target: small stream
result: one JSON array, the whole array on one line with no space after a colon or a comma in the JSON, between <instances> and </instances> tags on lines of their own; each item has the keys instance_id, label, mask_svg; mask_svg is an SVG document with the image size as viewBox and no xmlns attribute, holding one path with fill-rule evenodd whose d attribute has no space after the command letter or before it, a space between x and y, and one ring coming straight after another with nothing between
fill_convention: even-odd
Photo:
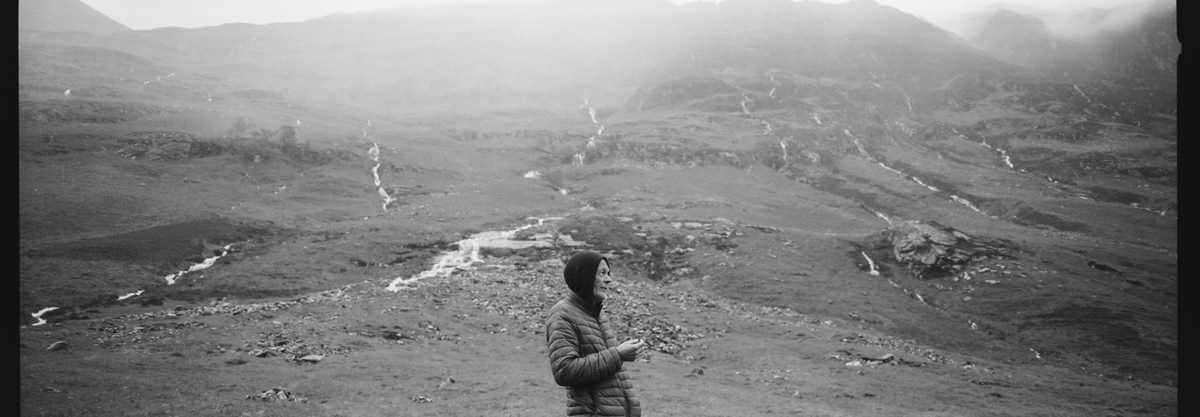
<instances>
[{"instance_id":1,"label":"small stream","mask_svg":"<svg viewBox=\"0 0 1200 417\"><path fill-rule=\"evenodd\" d=\"M380 149L377 143L372 142L372 146L368 151L368 155L375 163L371 170L373 176L374 184L377 189L378 194L384 199L381 206L383 211L387 211L390 204L396 201L386 190L379 175L378 171L381 166L380 153Z\"/></svg>"},{"instance_id":2,"label":"small stream","mask_svg":"<svg viewBox=\"0 0 1200 417\"><path fill-rule=\"evenodd\" d=\"M477 264L485 262L481 256L481 249L486 248L522 249L533 247L544 248L559 246L580 246L586 243L574 241L569 235L557 235L550 233L533 234L532 240L513 240L516 234L527 229L562 219L561 217L550 217L546 218L528 218L534 222L510 230L498 231L486 231L474 234L455 243L457 250L442 253L436 257L432 266L428 269L410 277L397 277L386 287L388 291L397 292L427 278L449 276L458 271L471 269Z\"/></svg>"},{"instance_id":3,"label":"small stream","mask_svg":"<svg viewBox=\"0 0 1200 417\"><path fill-rule=\"evenodd\" d=\"M60 309L57 307L46 307L34 313L32 313L32 317L38 321L30 325L33 326L39 326L48 322L40 316L44 315L49 312Z\"/></svg>"},{"instance_id":4,"label":"small stream","mask_svg":"<svg viewBox=\"0 0 1200 417\"><path fill-rule=\"evenodd\" d=\"M205 259L201 262L193 265L187 269L176 273L170 274L164 277L167 285L173 285L179 279L186 274L206 269L214 265L216 261L228 254L229 251L233 244L232 243L224 246L220 254Z\"/></svg>"}]
</instances>

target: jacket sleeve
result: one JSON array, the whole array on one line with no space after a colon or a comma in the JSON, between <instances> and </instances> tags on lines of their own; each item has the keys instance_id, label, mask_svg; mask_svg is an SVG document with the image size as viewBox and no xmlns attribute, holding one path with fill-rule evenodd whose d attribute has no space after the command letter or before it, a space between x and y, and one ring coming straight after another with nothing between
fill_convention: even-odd
<instances>
[{"instance_id":1,"label":"jacket sleeve","mask_svg":"<svg viewBox=\"0 0 1200 417\"><path fill-rule=\"evenodd\" d=\"M547 325L547 349L554 378L556 383L561 386L579 386L591 384L613 375L620 370L622 361L616 348L612 347L583 357L579 356L579 341L572 323L560 316L551 318Z\"/></svg>"}]
</instances>

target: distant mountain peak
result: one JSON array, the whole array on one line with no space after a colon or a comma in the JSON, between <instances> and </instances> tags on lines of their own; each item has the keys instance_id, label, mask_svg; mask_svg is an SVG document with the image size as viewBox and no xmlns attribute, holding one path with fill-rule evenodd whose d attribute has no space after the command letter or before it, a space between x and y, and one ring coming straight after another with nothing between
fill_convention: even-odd
<instances>
[{"instance_id":1,"label":"distant mountain peak","mask_svg":"<svg viewBox=\"0 0 1200 417\"><path fill-rule=\"evenodd\" d=\"M104 34L131 30L130 28L103 14L79 0L35 0L37 1L18 1L18 29L23 30L30 30L54 32L81 32L97 34Z\"/></svg>"}]
</instances>

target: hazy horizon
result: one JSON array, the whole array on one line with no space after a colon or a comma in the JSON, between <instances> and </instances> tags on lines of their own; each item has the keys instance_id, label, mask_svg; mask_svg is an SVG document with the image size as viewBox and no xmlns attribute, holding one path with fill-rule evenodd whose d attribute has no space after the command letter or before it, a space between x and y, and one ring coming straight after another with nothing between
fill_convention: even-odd
<instances>
[{"instance_id":1,"label":"hazy horizon","mask_svg":"<svg viewBox=\"0 0 1200 417\"><path fill-rule=\"evenodd\" d=\"M409 6L430 6L467 3L476 4L526 4L544 2L548 0L343 0L338 2L271 0L253 0L249 1L215 0L200 2L177 0L81 0L87 5L134 30L146 30L168 27L198 28L233 23L266 24L304 21L340 13L353 13ZM973 13L1003 8L1036 15L1044 19L1051 30L1066 36L1083 36L1101 29L1107 29L1135 22L1149 10L1174 4L1168 0L1057 0L1053 2L1034 0L966 0L951 2L923 0L876 0L881 4L893 7L921 18L949 31L962 35L972 27L968 17ZM1117 8L1122 11L1098 25L1093 22L1082 24L1076 22L1079 13L1090 9L1103 9ZM676 4L695 2L714 2L711 0L666 0ZM807 0L835 4L844 3L851 0Z\"/></svg>"}]
</instances>

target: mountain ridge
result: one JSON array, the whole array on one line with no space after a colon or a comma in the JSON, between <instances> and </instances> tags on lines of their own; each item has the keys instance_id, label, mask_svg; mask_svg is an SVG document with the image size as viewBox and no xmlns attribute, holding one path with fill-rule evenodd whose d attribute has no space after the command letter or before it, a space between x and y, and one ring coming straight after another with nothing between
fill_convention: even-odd
<instances>
[{"instance_id":1,"label":"mountain ridge","mask_svg":"<svg viewBox=\"0 0 1200 417\"><path fill-rule=\"evenodd\" d=\"M107 34L132 30L125 25L98 11L80 0L37 0L35 1L18 1L18 30L30 30L56 32L83 32L97 34Z\"/></svg>"}]
</instances>

